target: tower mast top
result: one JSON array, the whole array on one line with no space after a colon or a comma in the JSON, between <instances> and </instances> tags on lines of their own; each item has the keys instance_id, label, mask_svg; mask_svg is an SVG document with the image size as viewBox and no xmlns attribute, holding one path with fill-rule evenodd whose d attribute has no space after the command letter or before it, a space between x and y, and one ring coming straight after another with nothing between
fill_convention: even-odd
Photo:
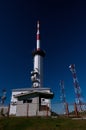
<instances>
[{"instance_id":1,"label":"tower mast top","mask_svg":"<svg viewBox=\"0 0 86 130\"><path fill-rule=\"evenodd\" d=\"M39 21L37 21L37 40L36 38L37 42L37 50L40 50L40 28L39 30L40 26Z\"/></svg>"}]
</instances>

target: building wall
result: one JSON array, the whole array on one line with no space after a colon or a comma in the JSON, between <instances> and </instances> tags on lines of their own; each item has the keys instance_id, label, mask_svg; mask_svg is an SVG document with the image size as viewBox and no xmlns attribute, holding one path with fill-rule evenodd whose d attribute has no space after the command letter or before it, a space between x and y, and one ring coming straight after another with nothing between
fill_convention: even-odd
<instances>
[{"instance_id":1,"label":"building wall","mask_svg":"<svg viewBox=\"0 0 86 130\"><path fill-rule=\"evenodd\" d=\"M21 93L27 93L27 92L31 92L31 91L41 91L41 92L47 92L50 93L50 89L46 89L46 88L45 89L41 89L39 88L39 89L36 89L34 88L33 90L32 88L28 88L28 89L27 88L23 90L23 89L19 89L19 90L17 89L13 91L12 91L11 102L10 102L10 111L9 111L9 115L15 115L16 116L16 115L19 116L20 114L18 114L18 111L19 111L19 113L21 113L21 116L26 115L26 112L22 113L18 109L21 109L22 112L23 110L28 110L26 108L27 105L23 104L22 105L19 105L18 99L14 97L14 95L21 94ZM40 102L36 98L33 99L33 104L31 104L31 103L29 104L29 108L31 110L32 109L33 110L28 112L29 113L29 116L37 115L37 113L40 113L40 112L38 112L38 109L39 109L38 107L40 106L36 104ZM41 98L41 105L48 105L49 107L51 107L50 99L44 99L44 98ZM18 109L17 109L17 106L18 106ZM35 113L33 114L33 113ZM23 103L23 102L22 102ZM35 109L34 109L35 108Z\"/></svg>"},{"instance_id":2,"label":"building wall","mask_svg":"<svg viewBox=\"0 0 86 130\"><path fill-rule=\"evenodd\" d=\"M16 115L16 107L18 99L14 97L15 95L27 92L29 91L13 91L12 94L11 98L10 107L9 115Z\"/></svg>"},{"instance_id":3,"label":"building wall","mask_svg":"<svg viewBox=\"0 0 86 130\"><path fill-rule=\"evenodd\" d=\"M40 111L38 112L38 116L51 116L51 112L46 110L47 111Z\"/></svg>"},{"instance_id":4,"label":"building wall","mask_svg":"<svg viewBox=\"0 0 86 130\"><path fill-rule=\"evenodd\" d=\"M35 97L35 99L34 97L32 103L29 104L28 111L28 116L37 116L37 115L39 108L39 97Z\"/></svg>"},{"instance_id":5,"label":"building wall","mask_svg":"<svg viewBox=\"0 0 86 130\"><path fill-rule=\"evenodd\" d=\"M32 103L23 103L23 101L18 101L16 108L16 116L50 116L51 114L50 110L49 112L50 109L47 109L49 104L47 106L46 104L45 110L40 110L39 105L40 107L39 102L39 97L36 97L32 99Z\"/></svg>"},{"instance_id":6,"label":"building wall","mask_svg":"<svg viewBox=\"0 0 86 130\"><path fill-rule=\"evenodd\" d=\"M32 99L32 103L23 103L23 101L19 101L17 102L16 111L16 116L36 116L37 114L38 108L39 110L39 105L38 100L39 102L39 97L36 97Z\"/></svg>"},{"instance_id":7,"label":"building wall","mask_svg":"<svg viewBox=\"0 0 86 130\"><path fill-rule=\"evenodd\" d=\"M23 101L18 101L18 103L16 107L16 116L27 116L27 103L24 103L23 105Z\"/></svg>"}]
</instances>

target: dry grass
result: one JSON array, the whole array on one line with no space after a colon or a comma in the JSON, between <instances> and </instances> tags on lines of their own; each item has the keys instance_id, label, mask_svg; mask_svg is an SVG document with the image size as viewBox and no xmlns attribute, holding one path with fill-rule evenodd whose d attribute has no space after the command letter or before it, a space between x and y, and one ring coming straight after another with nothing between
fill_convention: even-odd
<instances>
[{"instance_id":1,"label":"dry grass","mask_svg":"<svg viewBox=\"0 0 86 130\"><path fill-rule=\"evenodd\" d=\"M37 117L29 118L22 118L24 117L18 118L15 117L11 118L1 118L0 121L0 130L86 130L86 120L74 120L67 118L45 118L41 117L35 118Z\"/></svg>"}]
</instances>

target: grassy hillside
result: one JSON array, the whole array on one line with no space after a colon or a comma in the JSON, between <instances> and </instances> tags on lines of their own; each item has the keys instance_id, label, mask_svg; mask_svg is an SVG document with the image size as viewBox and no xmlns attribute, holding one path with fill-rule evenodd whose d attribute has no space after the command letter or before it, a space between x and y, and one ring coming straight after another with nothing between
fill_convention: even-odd
<instances>
[{"instance_id":1,"label":"grassy hillside","mask_svg":"<svg viewBox=\"0 0 86 130\"><path fill-rule=\"evenodd\" d=\"M86 120L76 120L61 118L54 119L52 118L41 118L43 117L35 118L21 118L23 117L19 118L14 117L12 118L1 118L0 121L0 130L86 130Z\"/></svg>"}]
</instances>

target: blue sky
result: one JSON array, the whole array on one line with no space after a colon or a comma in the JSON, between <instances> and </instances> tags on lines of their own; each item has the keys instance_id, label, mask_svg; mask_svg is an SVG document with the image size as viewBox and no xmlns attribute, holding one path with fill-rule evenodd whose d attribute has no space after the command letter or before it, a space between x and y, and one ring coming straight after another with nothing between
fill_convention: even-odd
<instances>
[{"instance_id":1,"label":"blue sky","mask_svg":"<svg viewBox=\"0 0 86 130\"><path fill-rule=\"evenodd\" d=\"M65 89L66 95L66 100L69 102L74 102L75 100L74 88L73 83L72 75L69 69L69 65L71 64L75 64L76 66L77 75L79 82L83 95L84 101L86 101L86 65L86 2L82 0L78 0L72 1L74 0L66 1L68 0L54 1L43 1L35 0L37 1L29 0L12 0L14 1L8 0L9 1L3 0L5 1L0 1L0 94L2 90L4 88L6 88L7 92L7 98L6 102L8 103L10 102L11 90L17 88L22 88L31 87L30 74L33 68L33 65L32 52L36 45L36 26L37 20L39 20L41 25L41 31L40 29L41 35L41 48L45 50L46 52L46 56L44 59L44 87L50 87L54 93L55 95L53 102L55 102L60 101L59 96L59 92L60 90L58 89L59 83L60 80L64 80Z\"/></svg>"}]
</instances>

